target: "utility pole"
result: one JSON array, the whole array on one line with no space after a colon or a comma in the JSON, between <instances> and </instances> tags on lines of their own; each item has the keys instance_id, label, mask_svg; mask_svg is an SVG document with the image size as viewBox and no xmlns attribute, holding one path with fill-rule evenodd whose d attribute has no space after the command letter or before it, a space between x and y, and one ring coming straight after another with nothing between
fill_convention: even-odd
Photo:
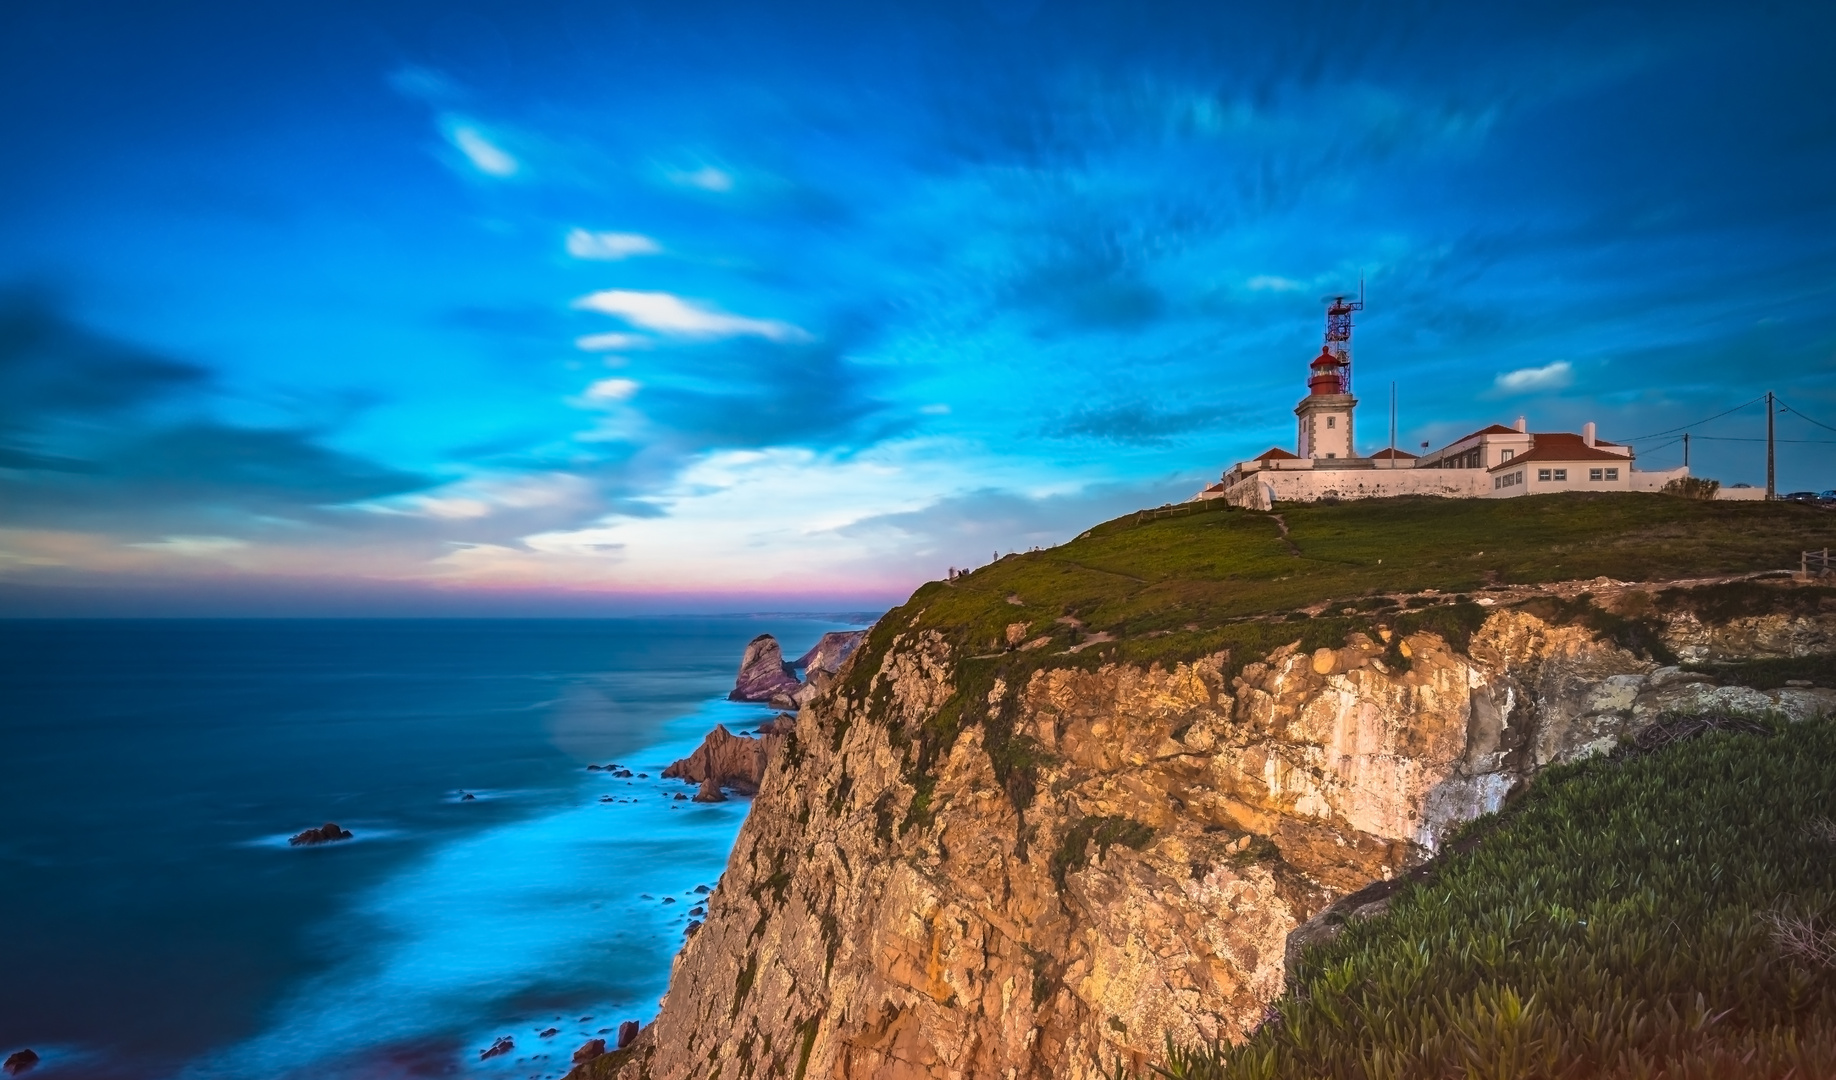
<instances>
[{"instance_id":1,"label":"utility pole","mask_svg":"<svg viewBox=\"0 0 1836 1080\"><path fill-rule=\"evenodd\" d=\"M1689 467L1690 441L1690 434L1686 432L1682 436L1683 446L1683 465L1686 470Z\"/></svg>"},{"instance_id":2,"label":"utility pole","mask_svg":"<svg viewBox=\"0 0 1836 1080\"><path fill-rule=\"evenodd\" d=\"M1766 473L1766 501L1773 501L1776 497L1775 470L1774 407L1774 394L1769 390L1766 395L1767 407L1767 450Z\"/></svg>"}]
</instances>

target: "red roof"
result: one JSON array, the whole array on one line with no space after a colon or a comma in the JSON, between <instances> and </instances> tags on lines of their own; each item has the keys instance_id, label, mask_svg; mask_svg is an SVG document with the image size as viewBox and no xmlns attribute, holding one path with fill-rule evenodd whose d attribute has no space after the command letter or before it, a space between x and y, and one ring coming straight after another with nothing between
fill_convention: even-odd
<instances>
[{"instance_id":1,"label":"red roof","mask_svg":"<svg viewBox=\"0 0 1836 1080\"><path fill-rule=\"evenodd\" d=\"M1588 446L1582 436L1571 433L1538 433L1533 435L1534 443L1531 450L1501 463L1487 471L1498 471L1529 462L1581 462L1604 461L1630 467L1631 459L1623 454L1611 452Z\"/></svg>"},{"instance_id":2,"label":"red roof","mask_svg":"<svg viewBox=\"0 0 1836 1080\"><path fill-rule=\"evenodd\" d=\"M1446 444L1450 446L1481 436L1494 434L1511 435L1520 435L1524 433L1512 428L1497 424L1494 424Z\"/></svg>"},{"instance_id":3,"label":"red roof","mask_svg":"<svg viewBox=\"0 0 1836 1080\"><path fill-rule=\"evenodd\" d=\"M1273 447L1252 460L1262 461L1269 460L1298 460L1299 456L1277 447Z\"/></svg>"},{"instance_id":4,"label":"red roof","mask_svg":"<svg viewBox=\"0 0 1836 1080\"><path fill-rule=\"evenodd\" d=\"M1406 451L1389 448L1370 455L1372 460L1413 459L1419 457Z\"/></svg>"}]
</instances>

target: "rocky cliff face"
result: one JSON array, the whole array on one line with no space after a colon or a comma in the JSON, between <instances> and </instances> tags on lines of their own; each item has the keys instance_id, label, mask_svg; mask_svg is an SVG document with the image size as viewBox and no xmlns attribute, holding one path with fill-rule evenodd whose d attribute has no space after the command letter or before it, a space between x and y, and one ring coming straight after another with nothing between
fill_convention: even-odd
<instances>
[{"instance_id":1,"label":"rocky cliff face","mask_svg":"<svg viewBox=\"0 0 1836 1080\"><path fill-rule=\"evenodd\" d=\"M624 1077L1089 1078L1117 1059L1139 1065L1173 1041L1232 1039L1255 1026L1281 988L1287 935L1334 900L1422 861L1458 824L1499 806L1509 791L1547 765L1598 751L1667 709L1725 705L1806 714L1836 709L1836 689L1725 687L1626 650L1599 629L1501 603L1461 650L1426 631L1389 642L1377 627L1311 653L1287 646L1247 664L1222 654L1166 665L1037 665L1018 686L997 678L985 689L988 720L936 734L960 702L959 657L938 633L894 626L887 647L861 649L836 685L815 697L770 764L703 927L684 946L659 1015L628 1050L582 1067L583 1075ZM1784 613L1719 617L1696 604L1659 612L1638 588L1605 589L1610 610L1640 615L1680 657L1720 659L1826 651L1836 639L1836 603L1818 598Z\"/></svg>"}]
</instances>

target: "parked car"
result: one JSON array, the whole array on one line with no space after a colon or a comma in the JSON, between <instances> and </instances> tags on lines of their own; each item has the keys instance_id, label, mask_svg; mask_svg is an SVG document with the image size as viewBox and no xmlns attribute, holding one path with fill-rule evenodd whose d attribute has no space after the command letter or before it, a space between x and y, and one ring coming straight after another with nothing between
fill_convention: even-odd
<instances>
[{"instance_id":1,"label":"parked car","mask_svg":"<svg viewBox=\"0 0 1836 1080\"><path fill-rule=\"evenodd\" d=\"M1799 491L1785 494L1781 497L1782 501L1790 501L1811 504L1819 502L1819 493L1811 491Z\"/></svg>"},{"instance_id":2,"label":"parked car","mask_svg":"<svg viewBox=\"0 0 1836 1080\"><path fill-rule=\"evenodd\" d=\"M1828 506L1836 506L1836 489L1832 489L1821 492L1818 496L1818 503Z\"/></svg>"}]
</instances>

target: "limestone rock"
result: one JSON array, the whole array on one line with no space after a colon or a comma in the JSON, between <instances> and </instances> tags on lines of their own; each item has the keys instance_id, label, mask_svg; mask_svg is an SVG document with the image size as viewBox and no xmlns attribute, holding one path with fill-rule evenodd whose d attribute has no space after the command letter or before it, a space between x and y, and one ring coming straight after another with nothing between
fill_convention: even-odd
<instances>
[{"instance_id":1,"label":"limestone rock","mask_svg":"<svg viewBox=\"0 0 1836 1080\"><path fill-rule=\"evenodd\" d=\"M572 1062L577 1065L601 1056L606 1053L606 1040L602 1038L594 1038L585 1043L572 1054Z\"/></svg>"},{"instance_id":2,"label":"limestone rock","mask_svg":"<svg viewBox=\"0 0 1836 1080\"><path fill-rule=\"evenodd\" d=\"M734 688L728 695L731 701L768 702L777 694L788 698L796 693L803 685L783 658L780 644L771 634L760 634L747 644Z\"/></svg>"},{"instance_id":3,"label":"limestone rock","mask_svg":"<svg viewBox=\"0 0 1836 1080\"><path fill-rule=\"evenodd\" d=\"M626 1020L619 1024L616 1039L616 1048L622 1050L629 1046L638 1035L640 1028L639 1022L632 1020Z\"/></svg>"},{"instance_id":4,"label":"limestone rock","mask_svg":"<svg viewBox=\"0 0 1836 1080\"><path fill-rule=\"evenodd\" d=\"M1019 684L995 678L986 696L1033 752L1023 777L977 721L965 722L919 773L915 750L956 690L958 656L935 631L908 631L847 663L872 666L812 696L794 722L795 751L766 752L756 799L699 929L685 940L657 1018L627 1043L625 1056L582 1067L581 1076L683 1080L712 1074L893 1080L998 1077L1008 1080L1093 1080L1118 1059L1142 1074L1166 1044L1241 1040L1283 988L1289 948L1383 909L1390 889L1442 849L1446 837L1550 765L1604 751L1674 707L1764 707L1799 716L1836 708L1836 690L1728 688L1628 652L1581 625L1555 625L1501 601L1462 653L1431 633L1388 642L1411 661L1407 672L1388 668L1376 640L1351 634L1341 648L1304 652L1289 644L1240 667L1225 654L1147 668L1115 663L1034 670ZM1669 615L1665 633L1731 657L1742 640L1791 649L1831 629L1819 621L1725 631Z\"/></svg>"},{"instance_id":5,"label":"limestone rock","mask_svg":"<svg viewBox=\"0 0 1836 1080\"><path fill-rule=\"evenodd\" d=\"M742 794L750 795L756 792L765 771L768 752L768 740L734 735L722 725L717 725L704 739L703 743L688 757L674 762L662 771L662 777L705 785L712 783L715 788L728 787Z\"/></svg>"},{"instance_id":6,"label":"limestone rock","mask_svg":"<svg viewBox=\"0 0 1836 1080\"><path fill-rule=\"evenodd\" d=\"M813 647L801 657L792 663L792 667L804 670L806 680L818 672L834 674L839 671L843 663L865 639L867 630L852 631L837 631L825 633Z\"/></svg>"}]
</instances>

